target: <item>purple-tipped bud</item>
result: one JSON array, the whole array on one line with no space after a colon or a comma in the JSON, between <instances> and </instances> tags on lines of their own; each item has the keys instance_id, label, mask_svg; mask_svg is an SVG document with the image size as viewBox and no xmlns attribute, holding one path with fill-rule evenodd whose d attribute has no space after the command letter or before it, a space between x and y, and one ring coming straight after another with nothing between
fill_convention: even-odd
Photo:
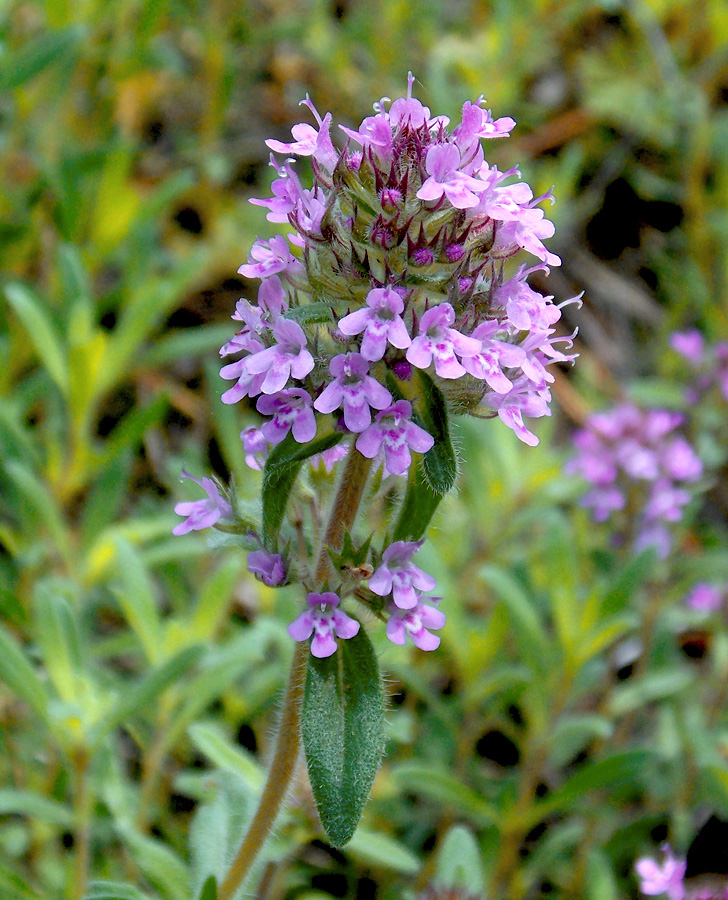
<instances>
[{"instance_id":1,"label":"purple-tipped bud","mask_svg":"<svg viewBox=\"0 0 728 900\"><path fill-rule=\"evenodd\" d=\"M463 256L465 251L462 244L451 244L445 247L445 255L448 261L452 263L459 261Z\"/></svg>"},{"instance_id":2,"label":"purple-tipped bud","mask_svg":"<svg viewBox=\"0 0 728 900\"><path fill-rule=\"evenodd\" d=\"M412 263L417 266L425 266L433 264L435 259L434 253L430 248L422 247L423 248L418 248L413 251L410 257Z\"/></svg>"},{"instance_id":3,"label":"purple-tipped bud","mask_svg":"<svg viewBox=\"0 0 728 900\"><path fill-rule=\"evenodd\" d=\"M394 213L401 207L402 201L402 192L395 188L386 188L381 191L380 200L382 208L386 213Z\"/></svg>"},{"instance_id":4,"label":"purple-tipped bud","mask_svg":"<svg viewBox=\"0 0 728 900\"><path fill-rule=\"evenodd\" d=\"M406 361L402 360L394 363L393 369L395 376L401 381L409 381L412 376L412 365Z\"/></svg>"}]
</instances>

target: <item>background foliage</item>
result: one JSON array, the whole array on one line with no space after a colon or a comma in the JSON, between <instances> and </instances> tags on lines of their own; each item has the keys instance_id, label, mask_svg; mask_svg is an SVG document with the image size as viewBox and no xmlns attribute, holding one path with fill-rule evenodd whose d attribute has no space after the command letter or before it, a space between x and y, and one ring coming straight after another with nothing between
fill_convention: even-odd
<instances>
[{"instance_id":1,"label":"background foliage","mask_svg":"<svg viewBox=\"0 0 728 900\"><path fill-rule=\"evenodd\" d=\"M437 577L449 621L438 653L404 652L373 635L390 683L388 753L359 833L343 853L326 846L302 779L249 890L260 898L413 898L433 883L498 898L553 896L606 900L637 895L632 861L668 835L683 853L703 809L728 816L728 732L725 712L728 638L724 614L701 620L681 604L697 578L727 583L726 486L717 476L691 514L673 558L629 557L576 506L580 486L561 474L572 424L625 395L650 403L678 405L685 374L664 340L673 328L698 324L710 338L726 337L728 204L728 8L723 0L579 0L504 2L138 0L16 1L0 10L0 244L2 248L0 411L0 896L7 898L203 898L207 876L219 872L255 801L291 647L284 625L294 616L296 598L253 582L235 551L211 552L200 535L172 538L174 500L193 495L177 483L180 470L234 476L242 494L254 498L260 477L244 468L238 432L254 415L221 405L216 348L228 337L234 301L251 287L233 272L269 225L247 198L265 195L269 174L265 137L286 139L305 91L336 119L355 126L381 95L399 96L410 68L420 80L416 94L435 111L456 117L463 100L485 94L494 113L517 118L516 136L493 147L489 160L504 169L518 163L537 192L555 184L556 250L565 261L547 284L559 300L585 289L586 308L567 316L581 327L581 358L574 373L560 373L556 389L562 412L540 428L541 447L525 448L497 422L460 422L457 433L463 464L458 493L444 502L420 563ZM697 437L715 467L725 456L719 433L706 427ZM719 405L702 422L726 417Z\"/></svg>"}]
</instances>

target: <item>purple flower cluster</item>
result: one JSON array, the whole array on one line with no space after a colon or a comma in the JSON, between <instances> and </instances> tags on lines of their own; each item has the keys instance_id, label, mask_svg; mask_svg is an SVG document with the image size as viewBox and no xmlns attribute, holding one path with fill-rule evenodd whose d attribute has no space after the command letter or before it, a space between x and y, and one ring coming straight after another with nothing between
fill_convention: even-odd
<instances>
[{"instance_id":1,"label":"purple flower cluster","mask_svg":"<svg viewBox=\"0 0 728 900\"><path fill-rule=\"evenodd\" d=\"M630 508L637 517L637 530L634 541L635 551L654 545L663 558L669 553L671 542L670 524L679 521L692 495L684 486L699 479L703 471L702 462L686 439L675 431L683 422L682 414L658 409L642 409L630 404L622 404L606 412L592 415L587 419L586 427L575 434L574 439L577 454L567 465L567 472L581 475L593 486L582 499L582 504L592 509L595 521L605 522L616 512Z\"/></svg>"},{"instance_id":2,"label":"purple flower cluster","mask_svg":"<svg viewBox=\"0 0 728 900\"><path fill-rule=\"evenodd\" d=\"M461 120L450 130L448 117L436 116L411 94L414 80L410 74L406 98L379 101L357 129L342 127L342 145L334 145L331 114L322 117L308 98L304 102L316 123L294 125L291 141L267 140L275 175L271 197L251 201L267 209L267 220L291 226L288 235L256 240L239 274L259 281L256 303L240 300L232 317L240 327L219 353L230 360L220 372L232 384L221 396L226 405L248 398L263 417L261 426L247 426L241 434L248 466L261 470L271 449L287 439L304 445L338 431L350 438L321 455L328 470L346 450L380 461L383 476L406 476L415 458L432 450L435 439L423 426L426 401L412 372L422 369L448 396L447 383L463 380L458 412L501 419L525 444L539 443L523 418L550 415L550 363L573 361L572 337L556 335L560 307L528 285L529 274L561 263L542 243L555 232L539 204L554 197L549 192L537 198L515 168L502 172L486 162L482 141L508 136L515 123L511 118L494 119L481 98L463 105ZM368 583L371 593L389 599L387 633L394 643L403 643L407 634L422 649L433 649L440 641L426 630L441 628L445 616L420 593L434 588L434 581L410 561L419 544L399 541L382 550L382 563ZM336 641L354 634L337 609L340 595L325 590L291 628L294 638L315 633L316 655L328 655ZM506 274L506 261L523 250L537 258L536 267L521 266ZM296 157L310 158L312 185L304 186L294 167Z\"/></svg>"}]
</instances>

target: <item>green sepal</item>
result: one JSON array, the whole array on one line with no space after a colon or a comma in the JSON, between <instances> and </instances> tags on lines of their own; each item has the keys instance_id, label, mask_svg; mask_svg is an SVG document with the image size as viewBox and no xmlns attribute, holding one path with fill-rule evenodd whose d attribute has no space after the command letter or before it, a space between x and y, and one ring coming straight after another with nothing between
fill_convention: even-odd
<instances>
[{"instance_id":1,"label":"green sepal","mask_svg":"<svg viewBox=\"0 0 728 900\"><path fill-rule=\"evenodd\" d=\"M358 548L353 542L350 533L346 529L343 538L342 549L337 552L331 548L327 548L331 560L334 567L337 571L345 568L361 566L366 560L368 555L373 534L368 537Z\"/></svg>"},{"instance_id":2,"label":"green sepal","mask_svg":"<svg viewBox=\"0 0 728 900\"><path fill-rule=\"evenodd\" d=\"M309 777L322 825L332 845L340 847L346 844L354 834L379 766L384 748L384 693L376 655L365 629L361 628L354 638L339 641L337 652L325 659L309 658L302 709L302 735Z\"/></svg>"},{"instance_id":3,"label":"green sepal","mask_svg":"<svg viewBox=\"0 0 728 900\"><path fill-rule=\"evenodd\" d=\"M304 461L314 455L330 449L341 441L343 433L332 433L304 445L297 443L290 432L284 440L273 449L265 463L262 491L262 525L264 546L271 552L275 552L278 547L279 532L284 516L289 496L301 466Z\"/></svg>"},{"instance_id":4,"label":"green sepal","mask_svg":"<svg viewBox=\"0 0 728 900\"><path fill-rule=\"evenodd\" d=\"M332 312L332 307L330 303L316 301L309 303L290 309L283 314L283 318L293 320L302 325L311 324L321 324L334 321L334 316Z\"/></svg>"}]
</instances>

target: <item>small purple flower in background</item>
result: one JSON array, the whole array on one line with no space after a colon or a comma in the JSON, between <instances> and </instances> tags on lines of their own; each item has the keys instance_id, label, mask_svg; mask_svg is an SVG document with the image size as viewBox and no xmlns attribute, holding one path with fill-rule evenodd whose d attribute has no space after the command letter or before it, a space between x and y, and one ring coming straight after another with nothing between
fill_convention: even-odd
<instances>
[{"instance_id":1,"label":"small purple flower in background","mask_svg":"<svg viewBox=\"0 0 728 900\"><path fill-rule=\"evenodd\" d=\"M330 364L330 370L335 380L330 382L314 403L315 409L323 413L330 413L343 405L344 422L350 431L356 433L364 431L371 423L371 407L380 410L389 406L392 400L391 395L378 381L368 374L369 364L361 354L352 352L334 357Z\"/></svg>"},{"instance_id":2,"label":"small purple flower in background","mask_svg":"<svg viewBox=\"0 0 728 900\"><path fill-rule=\"evenodd\" d=\"M685 602L688 607L702 612L711 613L716 612L721 609L725 601L726 592L725 588L721 589L717 585L704 582L698 582L691 590L685 598Z\"/></svg>"},{"instance_id":3,"label":"small purple flower in background","mask_svg":"<svg viewBox=\"0 0 728 900\"><path fill-rule=\"evenodd\" d=\"M692 365L697 367L703 362L705 349L705 342L701 333L695 330L684 332L676 332L671 335L670 340L670 345Z\"/></svg>"},{"instance_id":4,"label":"small purple flower in background","mask_svg":"<svg viewBox=\"0 0 728 900\"><path fill-rule=\"evenodd\" d=\"M386 633L389 640L398 645L404 645L408 635L419 649L428 651L437 649L440 643L440 636L432 635L428 629L440 630L444 625L447 617L434 604L438 602L440 598L420 598L412 608L406 609L400 608L393 603L388 604L390 616L387 622Z\"/></svg>"},{"instance_id":5,"label":"small purple flower in background","mask_svg":"<svg viewBox=\"0 0 728 900\"><path fill-rule=\"evenodd\" d=\"M666 857L661 865L651 858L647 857L640 858L636 863L635 868L640 880L640 890L645 894L651 896L666 894L669 900L684 900L685 892L683 881L686 868L686 862L673 856L669 845L664 844L661 849Z\"/></svg>"},{"instance_id":6,"label":"small purple flower in background","mask_svg":"<svg viewBox=\"0 0 728 900\"><path fill-rule=\"evenodd\" d=\"M213 525L221 518L232 518L232 508L227 500L221 496L218 487L213 480L205 477L198 479L183 471L180 477L194 481L204 489L207 495L206 499L194 501L184 501L177 504L174 509L176 514L186 517L185 521L177 525L173 530L174 535L183 535L193 530L201 530Z\"/></svg>"},{"instance_id":7,"label":"small purple flower in background","mask_svg":"<svg viewBox=\"0 0 728 900\"><path fill-rule=\"evenodd\" d=\"M396 475L404 475L409 468L411 461L410 449L420 453L427 453L434 444L434 440L430 434L411 421L412 407L409 401L401 400L375 415L375 420L357 439L355 448L367 458L374 458L383 447L387 471Z\"/></svg>"},{"instance_id":8,"label":"small purple flower in background","mask_svg":"<svg viewBox=\"0 0 728 900\"><path fill-rule=\"evenodd\" d=\"M626 508L636 510L634 549L638 553L652 545L663 559L669 552L672 540L669 525L680 521L692 495L684 484L697 481L703 474L703 464L686 438L673 432L684 422L684 416L671 411L655 409L644 410L630 404L623 404L611 410L590 416L586 422L586 427L575 434L573 442L578 454L565 466L568 473L580 475L595 487L582 497L582 505L592 509L596 521L607 521L613 512Z\"/></svg>"},{"instance_id":9,"label":"small purple flower in background","mask_svg":"<svg viewBox=\"0 0 728 900\"><path fill-rule=\"evenodd\" d=\"M277 587L285 584L287 577L284 561L280 555L271 553L263 549L248 553L247 566L248 570L254 577L270 587Z\"/></svg>"},{"instance_id":10,"label":"small purple flower in background","mask_svg":"<svg viewBox=\"0 0 728 900\"><path fill-rule=\"evenodd\" d=\"M333 592L315 593L307 594L306 601L310 608L297 617L288 627L288 632L295 641L304 641L314 635L311 645L311 652L314 657L321 658L330 656L338 649L334 636L344 639L352 638L358 633L360 626L358 622L337 608L340 602L339 596Z\"/></svg>"},{"instance_id":11,"label":"small purple flower in background","mask_svg":"<svg viewBox=\"0 0 728 900\"><path fill-rule=\"evenodd\" d=\"M414 542L396 541L385 550L382 556L382 563L369 579L369 589L379 596L387 596L392 593L394 604L401 609L407 610L415 607L419 601L417 591L428 591L433 589L436 583L435 579L410 561L422 545L422 541Z\"/></svg>"}]
</instances>

